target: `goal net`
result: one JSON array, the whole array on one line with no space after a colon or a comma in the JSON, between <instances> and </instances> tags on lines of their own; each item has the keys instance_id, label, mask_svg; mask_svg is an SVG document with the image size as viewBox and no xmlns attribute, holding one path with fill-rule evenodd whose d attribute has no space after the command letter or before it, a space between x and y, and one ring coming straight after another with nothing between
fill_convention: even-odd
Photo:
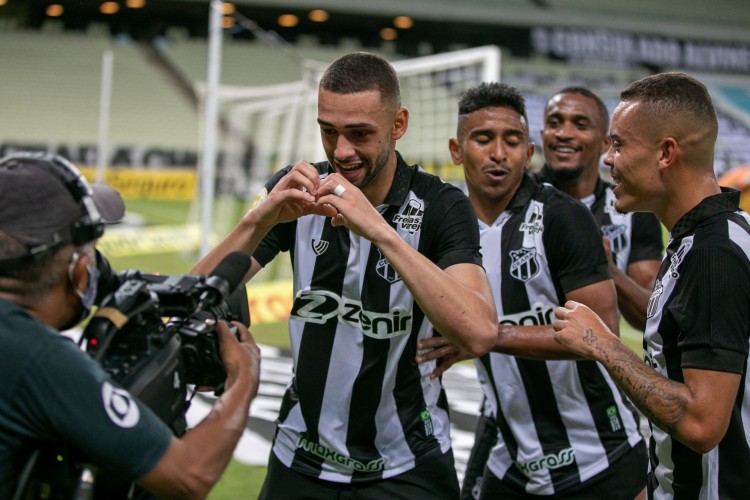
<instances>
[{"instance_id":1,"label":"goal net","mask_svg":"<svg viewBox=\"0 0 750 500\"><path fill-rule=\"evenodd\" d=\"M298 81L263 87L221 86L219 90L219 108L223 123L219 136L224 155L217 171L217 206L211 233L225 236L237 221L237 217L223 212L221 198L245 199L245 210L271 175L280 168L303 159L313 162L325 160L317 123L317 90L319 78L327 63L308 62L305 71L306 76ZM487 46L391 62L400 78L403 105L410 111L409 128L396 147L408 163L418 163L426 170L440 176L444 181L463 186L462 168L452 165L448 150L448 139L455 136L458 96L464 90L482 82L500 80L501 50L495 46Z\"/></svg>"}]
</instances>

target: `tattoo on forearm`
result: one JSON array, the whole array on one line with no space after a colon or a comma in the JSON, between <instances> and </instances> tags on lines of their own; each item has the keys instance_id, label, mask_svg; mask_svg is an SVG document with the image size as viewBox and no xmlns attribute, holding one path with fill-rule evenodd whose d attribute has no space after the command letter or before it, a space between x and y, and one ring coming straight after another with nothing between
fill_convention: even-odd
<instances>
[{"instance_id":1,"label":"tattoo on forearm","mask_svg":"<svg viewBox=\"0 0 750 500\"><path fill-rule=\"evenodd\" d=\"M687 400L682 390L682 385L661 375L645 363L627 347L621 344L615 344L612 356L606 356L602 361L617 382L631 400L651 422L672 435L680 420L686 412Z\"/></svg>"}]
</instances>

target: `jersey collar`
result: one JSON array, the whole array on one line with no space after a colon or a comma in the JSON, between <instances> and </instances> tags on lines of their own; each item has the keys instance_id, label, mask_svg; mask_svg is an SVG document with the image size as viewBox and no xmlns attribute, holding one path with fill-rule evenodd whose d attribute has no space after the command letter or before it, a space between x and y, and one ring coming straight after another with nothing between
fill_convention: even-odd
<instances>
[{"instance_id":1,"label":"jersey collar","mask_svg":"<svg viewBox=\"0 0 750 500\"><path fill-rule=\"evenodd\" d=\"M381 207L390 205L401 206L404 202L410 190L411 184L411 178L415 169L419 168L418 165L409 166L403 159L399 152L396 150L397 163L392 184Z\"/></svg>"},{"instance_id":2,"label":"jersey collar","mask_svg":"<svg viewBox=\"0 0 750 500\"><path fill-rule=\"evenodd\" d=\"M528 173L524 173L521 183L519 187L505 210L521 211L527 204L539 187L540 186Z\"/></svg>"},{"instance_id":3,"label":"jersey collar","mask_svg":"<svg viewBox=\"0 0 750 500\"><path fill-rule=\"evenodd\" d=\"M740 192L731 188L721 187L721 193L704 198L701 202L686 213L677 221L671 233L672 239L676 239L693 232L696 227L705 220L717 214L724 212L733 212L739 210Z\"/></svg>"}]
</instances>

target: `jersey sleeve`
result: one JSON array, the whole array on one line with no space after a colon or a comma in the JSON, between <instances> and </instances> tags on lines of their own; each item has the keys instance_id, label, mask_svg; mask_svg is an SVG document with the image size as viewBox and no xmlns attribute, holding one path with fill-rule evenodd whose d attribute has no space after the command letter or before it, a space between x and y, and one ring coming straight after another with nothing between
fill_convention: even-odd
<instances>
[{"instance_id":1,"label":"jersey sleeve","mask_svg":"<svg viewBox=\"0 0 750 500\"><path fill-rule=\"evenodd\" d=\"M575 202L553 206L549 208L543 237L549 264L552 271L560 280L564 292L568 293L579 288L612 278L608 268L600 230L591 211L583 203Z\"/></svg>"},{"instance_id":2,"label":"jersey sleeve","mask_svg":"<svg viewBox=\"0 0 750 500\"><path fill-rule=\"evenodd\" d=\"M50 342L27 366L29 370L28 376L22 378L15 400L21 411L30 418L29 425L35 428L35 434L50 442L67 444L92 462L125 481L135 481L151 471L166 452L172 437L171 431L150 409L112 382L102 368L68 339L61 336L59 341Z\"/></svg>"},{"instance_id":3,"label":"jersey sleeve","mask_svg":"<svg viewBox=\"0 0 750 500\"><path fill-rule=\"evenodd\" d=\"M431 258L436 265L442 269L461 263L469 263L481 265L482 261L480 250L479 228L476 214L467 197L458 188L446 185L437 199L432 202L430 208L425 217L424 233L431 236L430 241L435 251L430 253L420 246L419 251L426 255L432 254Z\"/></svg>"},{"instance_id":4,"label":"jersey sleeve","mask_svg":"<svg viewBox=\"0 0 750 500\"><path fill-rule=\"evenodd\" d=\"M675 297L668 305L669 319L676 322L679 333L678 344L682 350L682 367L743 373L748 353L750 314L750 270L747 259L731 248L716 246L702 246L692 250L678 268L680 285Z\"/></svg>"},{"instance_id":5,"label":"jersey sleeve","mask_svg":"<svg viewBox=\"0 0 750 500\"><path fill-rule=\"evenodd\" d=\"M663 256L664 248L662 234L662 227L655 215L651 213L641 212L637 212L633 214L632 226L631 247L628 264L640 261L649 260L653 260L660 261Z\"/></svg>"}]
</instances>

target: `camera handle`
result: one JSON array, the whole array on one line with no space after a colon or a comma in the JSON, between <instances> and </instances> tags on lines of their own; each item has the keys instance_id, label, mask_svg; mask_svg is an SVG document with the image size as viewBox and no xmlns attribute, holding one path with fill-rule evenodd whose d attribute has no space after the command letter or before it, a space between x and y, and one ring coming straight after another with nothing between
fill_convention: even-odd
<instances>
[{"instance_id":1,"label":"camera handle","mask_svg":"<svg viewBox=\"0 0 750 500\"><path fill-rule=\"evenodd\" d=\"M86 466L81 473L77 486L72 496L72 500L89 500L93 498L94 491L95 475L93 470Z\"/></svg>"}]
</instances>

